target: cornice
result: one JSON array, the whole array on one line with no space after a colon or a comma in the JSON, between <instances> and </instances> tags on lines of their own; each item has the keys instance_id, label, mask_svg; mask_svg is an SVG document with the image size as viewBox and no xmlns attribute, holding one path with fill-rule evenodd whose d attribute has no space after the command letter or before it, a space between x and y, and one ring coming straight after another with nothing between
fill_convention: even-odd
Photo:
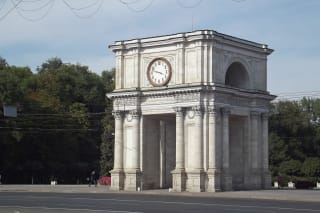
<instances>
[{"instance_id":1,"label":"cornice","mask_svg":"<svg viewBox=\"0 0 320 213\"><path fill-rule=\"evenodd\" d=\"M269 55L274 51L267 46L269 45L254 42L232 36L224 34L211 30L199 30L197 31L159 36L153 37L141 38L129 40L117 41L113 44L108 47L114 51L114 52L136 48L144 48L160 46L171 45L175 45L179 43L185 43L197 41L207 41L218 42L223 44L235 46L250 50L264 54Z\"/></svg>"},{"instance_id":2,"label":"cornice","mask_svg":"<svg viewBox=\"0 0 320 213\"><path fill-rule=\"evenodd\" d=\"M254 90L250 90L232 87L221 84L214 84L211 89L217 93L224 94L234 95L238 97L251 98L264 99L270 101L274 100L277 96L273 95L266 91Z\"/></svg>"},{"instance_id":3,"label":"cornice","mask_svg":"<svg viewBox=\"0 0 320 213\"><path fill-rule=\"evenodd\" d=\"M116 90L111 93L107 93L107 97L111 99L119 98L142 97L162 97L174 95L185 95L197 93L208 93L228 95L233 95L237 97L247 98L252 99L261 99L269 101L275 100L276 96L272 95L267 91L249 90L232 87L227 86L222 84L202 85L190 85L186 84L186 85L158 87L147 88L143 88L132 90Z\"/></svg>"}]
</instances>

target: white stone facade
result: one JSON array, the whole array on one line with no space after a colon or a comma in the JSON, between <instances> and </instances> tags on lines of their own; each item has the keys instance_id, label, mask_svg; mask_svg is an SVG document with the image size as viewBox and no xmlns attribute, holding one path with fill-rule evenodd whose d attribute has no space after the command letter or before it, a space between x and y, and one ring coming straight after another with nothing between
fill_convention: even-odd
<instances>
[{"instance_id":1,"label":"white stone facade","mask_svg":"<svg viewBox=\"0 0 320 213\"><path fill-rule=\"evenodd\" d=\"M209 30L202 30L193 32L116 42L109 47L116 53L116 89L107 96L113 100L113 107L115 119L115 139L114 168L112 172L112 190L130 190L172 187L174 191L190 191L194 192L209 191L224 191L240 189L266 189L271 187L271 179L268 164L268 122L269 104L275 97L267 93L267 57L273 51L265 45L237 38ZM147 75L147 70L151 62L157 58L166 60L171 66L170 80L163 86L154 86Z\"/></svg>"}]
</instances>

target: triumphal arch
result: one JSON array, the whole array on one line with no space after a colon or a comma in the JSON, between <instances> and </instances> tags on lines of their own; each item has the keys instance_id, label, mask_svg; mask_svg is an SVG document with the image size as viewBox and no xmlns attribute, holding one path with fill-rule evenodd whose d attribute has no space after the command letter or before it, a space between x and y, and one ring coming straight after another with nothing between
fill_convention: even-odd
<instances>
[{"instance_id":1,"label":"triumphal arch","mask_svg":"<svg viewBox=\"0 0 320 213\"><path fill-rule=\"evenodd\" d=\"M273 50L266 45L253 42L209 30L200 30L191 32L129 40L118 41L110 46L116 56L115 90L107 96L113 100L113 113L115 121L114 167L112 173L112 190L126 190L171 188L175 191L190 191L194 192L209 191L223 191L243 189L265 189L271 187L271 179L268 164L268 118L270 101L276 98L267 92L267 57Z\"/></svg>"}]
</instances>

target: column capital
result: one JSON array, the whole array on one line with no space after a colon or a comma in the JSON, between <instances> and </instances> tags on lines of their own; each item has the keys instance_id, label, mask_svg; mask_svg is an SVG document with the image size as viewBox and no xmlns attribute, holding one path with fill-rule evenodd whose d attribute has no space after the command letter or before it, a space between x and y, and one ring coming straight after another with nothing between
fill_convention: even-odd
<instances>
[{"instance_id":1,"label":"column capital","mask_svg":"<svg viewBox=\"0 0 320 213\"><path fill-rule=\"evenodd\" d=\"M261 115L261 113L257 111L250 111L250 116L253 117L257 117Z\"/></svg>"},{"instance_id":2,"label":"column capital","mask_svg":"<svg viewBox=\"0 0 320 213\"><path fill-rule=\"evenodd\" d=\"M184 113L185 109L182 107L175 107L176 115L176 117L182 117Z\"/></svg>"},{"instance_id":3,"label":"column capital","mask_svg":"<svg viewBox=\"0 0 320 213\"><path fill-rule=\"evenodd\" d=\"M229 107L223 107L222 110L223 115L229 115L231 111Z\"/></svg>"},{"instance_id":4,"label":"column capital","mask_svg":"<svg viewBox=\"0 0 320 213\"><path fill-rule=\"evenodd\" d=\"M131 110L127 112L127 116L126 117L127 121L131 122L133 119L139 119L141 114L141 113L140 111L135 109L136 110Z\"/></svg>"},{"instance_id":5,"label":"column capital","mask_svg":"<svg viewBox=\"0 0 320 213\"><path fill-rule=\"evenodd\" d=\"M270 113L268 112L263 113L261 114L262 118L263 121L264 119L264 121L269 119L270 115Z\"/></svg>"},{"instance_id":6,"label":"column capital","mask_svg":"<svg viewBox=\"0 0 320 213\"><path fill-rule=\"evenodd\" d=\"M139 110L135 109L136 110L131 110L129 111L129 115L133 116L131 117L135 119L140 117L141 113Z\"/></svg>"},{"instance_id":7,"label":"column capital","mask_svg":"<svg viewBox=\"0 0 320 213\"><path fill-rule=\"evenodd\" d=\"M197 106L193 106L192 109L193 113L194 111L195 116L201 116L203 111L202 107L199 105Z\"/></svg>"},{"instance_id":8,"label":"column capital","mask_svg":"<svg viewBox=\"0 0 320 213\"><path fill-rule=\"evenodd\" d=\"M118 120L122 119L123 113L123 112L118 110L114 110L113 112L112 110L112 114L116 120Z\"/></svg>"},{"instance_id":9,"label":"column capital","mask_svg":"<svg viewBox=\"0 0 320 213\"><path fill-rule=\"evenodd\" d=\"M218 113L220 109L221 108L219 108L216 106L208 106L207 110L209 114L209 117L211 115L212 116Z\"/></svg>"}]
</instances>

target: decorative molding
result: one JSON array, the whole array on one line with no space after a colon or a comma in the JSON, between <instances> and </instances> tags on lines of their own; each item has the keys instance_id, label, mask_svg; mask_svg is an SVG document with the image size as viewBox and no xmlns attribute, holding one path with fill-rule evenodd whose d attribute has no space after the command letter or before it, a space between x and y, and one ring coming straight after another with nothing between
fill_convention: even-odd
<instances>
[{"instance_id":1,"label":"decorative molding","mask_svg":"<svg viewBox=\"0 0 320 213\"><path fill-rule=\"evenodd\" d=\"M141 115L141 112L139 110L135 109L133 110L127 111L126 118L128 122L130 122L134 119L139 119Z\"/></svg>"},{"instance_id":2,"label":"decorative molding","mask_svg":"<svg viewBox=\"0 0 320 213\"><path fill-rule=\"evenodd\" d=\"M123 113L123 112L118 110L114 110L113 112L112 110L112 114L116 120L118 120L122 119Z\"/></svg>"},{"instance_id":3,"label":"decorative molding","mask_svg":"<svg viewBox=\"0 0 320 213\"><path fill-rule=\"evenodd\" d=\"M185 102L196 101L200 101L201 94L199 93L201 92L187 93L189 92L182 93L184 92L179 92L177 93L176 93L174 97L177 103L178 102Z\"/></svg>"},{"instance_id":4,"label":"decorative molding","mask_svg":"<svg viewBox=\"0 0 320 213\"><path fill-rule=\"evenodd\" d=\"M131 97L133 98L127 97L123 97L125 98L116 98L114 101L114 106L118 107L121 106L136 106L138 103L138 97Z\"/></svg>"},{"instance_id":5,"label":"decorative molding","mask_svg":"<svg viewBox=\"0 0 320 213\"><path fill-rule=\"evenodd\" d=\"M184 111L185 111L183 107L176 107L175 109L176 113L176 117L183 117Z\"/></svg>"},{"instance_id":6,"label":"decorative molding","mask_svg":"<svg viewBox=\"0 0 320 213\"><path fill-rule=\"evenodd\" d=\"M267 55L271 54L273 50L268 48L267 45L245 40L240 38L238 38L224 34L211 30L199 30L197 31L159 36L127 40L121 41L117 41L113 44L108 47L115 51L122 49L128 49L140 47L143 48L153 47L159 45L169 45L187 42L195 42L199 41L203 42L208 41L216 41L216 42L244 49L251 51L258 52Z\"/></svg>"},{"instance_id":7,"label":"decorative molding","mask_svg":"<svg viewBox=\"0 0 320 213\"><path fill-rule=\"evenodd\" d=\"M230 113L231 112L230 107L223 107L222 110L222 112L224 116L228 116Z\"/></svg>"},{"instance_id":8,"label":"decorative molding","mask_svg":"<svg viewBox=\"0 0 320 213\"><path fill-rule=\"evenodd\" d=\"M214 116L218 113L219 109L217 106L213 105L214 106L208 106L207 109L209 116Z\"/></svg>"},{"instance_id":9,"label":"decorative molding","mask_svg":"<svg viewBox=\"0 0 320 213\"><path fill-rule=\"evenodd\" d=\"M137 119L140 118L141 114L141 112L140 111L135 109L136 110L130 110L129 113L132 117L133 119Z\"/></svg>"},{"instance_id":10,"label":"decorative molding","mask_svg":"<svg viewBox=\"0 0 320 213\"><path fill-rule=\"evenodd\" d=\"M250 111L250 116L255 118L261 115L261 113L257 111Z\"/></svg>"},{"instance_id":11,"label":"decorative molding","mask_svg":"<svg viewBox=\"0 0 320 213\"><path fill-rule=\"evenodd\" d=\"M266 113L262 113L261 116L263 121L267 121L269 119L270 115L270 113L268 112L264 112Z\"/></svg>"},{"instance_id":12,"label":"decorative molding","mask_svg":"<svg viewBox=\"0 0 320 213\"><path fill-rule=\"evenodd\" d=\"M193 111L195 116L202 116L203 111L203 107L200 105L196 106L194 106L192 107L192 111Z\"/></svg>"}]
</instances>

